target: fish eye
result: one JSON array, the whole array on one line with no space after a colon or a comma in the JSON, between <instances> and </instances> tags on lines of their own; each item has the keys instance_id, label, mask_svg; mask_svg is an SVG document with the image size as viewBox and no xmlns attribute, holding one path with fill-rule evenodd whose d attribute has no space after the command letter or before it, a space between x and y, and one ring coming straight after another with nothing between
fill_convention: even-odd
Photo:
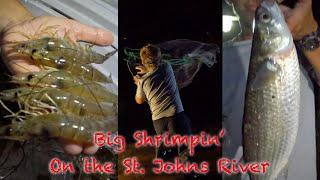
<instances>
[{"instance_id":1,"label":"fish eye","mask_svg":"<svg viewBox=\"0 0 320 180\"><path fill-rule=\"evenodd\" d=\"M271 16L267 13L262 13L259 18L262 22L266 23L270 22L271 18Z\"/></svg>"},{"instance_id":2,"label":"fish eye","mask_svg":"<svg viewBox=\"0 0 320 180\"><path fill-rule=\"evenodd\" d=\"M32 54L36 53L37 51L38 50L34 49L32 50Z\"/></svg>"}]
</instances>

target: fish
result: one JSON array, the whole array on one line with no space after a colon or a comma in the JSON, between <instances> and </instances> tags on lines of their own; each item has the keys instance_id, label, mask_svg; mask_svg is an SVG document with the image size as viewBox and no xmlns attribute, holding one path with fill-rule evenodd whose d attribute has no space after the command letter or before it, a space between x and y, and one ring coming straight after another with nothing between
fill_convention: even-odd
<instances>
[{"instance_id":1,"label":"fish","mask_svg":"<svg viewBox=\"0 0 320 180\"><path fill-rule=\"evenodd\" d=\"M277 3L273 0L264 0L256 10L255 19L255 24L248 75L243 125L243 137L244 159L247 162L269 162L270 166L265 174L250 174L250 180L274 180L281 174L286 172L291 154L295 144L298 130L299 122L300 90L300 69L297 54L291 33L286 24L285 20Z\"/></svg>"}]
</instances>

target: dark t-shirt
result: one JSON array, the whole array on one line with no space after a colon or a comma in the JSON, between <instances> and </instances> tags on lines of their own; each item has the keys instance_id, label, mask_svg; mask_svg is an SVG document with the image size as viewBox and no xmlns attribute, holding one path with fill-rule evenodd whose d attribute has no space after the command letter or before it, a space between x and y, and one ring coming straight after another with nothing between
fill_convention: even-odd
<instances>
[{"instance_id":1,"label":"dark t-shirt","mask_svg":"<svg viewBox=\"0 0 320 180\"><path fill-rule=\"evenodd\" d=\"M137 88L136 96L145 99L149 104L152 115L152 120L156 120L165 117L169 117L183 111L183 106L180 98L179 91L175 78L172 67L167 63L162 63L155 71L145 74L141 79L141 81Z\"/></svg>"}]
</instances>

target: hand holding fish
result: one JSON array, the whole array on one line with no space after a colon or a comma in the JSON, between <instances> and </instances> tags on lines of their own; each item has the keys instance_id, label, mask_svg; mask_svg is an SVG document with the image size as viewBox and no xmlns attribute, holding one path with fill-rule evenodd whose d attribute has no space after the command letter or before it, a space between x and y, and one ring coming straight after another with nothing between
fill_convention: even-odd
<instances>
[{"instance_id":1,"label":"hand holding fish","mask_svg":"<svg viewBox=\"0 0 320 180\"><path fill-rule=\"evenodd\" d=\"M311 34L311 33L316 31L318 27L318 24L313 15L312 8L312 0L298 0L298 1L293 9L290 8L283 5L280 6L281 9L286 19L287 24L291 32L294 39L295 40L300 40L305 36ZM312 51L303 51L308 60L313 67L317 75L318 79L318 83L320 83L319 78L320 80L320 49L318 48Z\"/></svg>"},{"instance_id":2,"label":"hand holding fish","mask_svg":"<svg viewBox=\"0 0 320 180\"><path fill-rule=\"evenodd\" d=\"M294 40L298 40L302 39L302 37L316 31L318 26L317 22L314 18L312 11L312 0L298 0L298 2L296 3L294 8L292 9L284 5L280 5L280 7L285 17L288 26L291 31Z\"/></svg>"}]
</instances>

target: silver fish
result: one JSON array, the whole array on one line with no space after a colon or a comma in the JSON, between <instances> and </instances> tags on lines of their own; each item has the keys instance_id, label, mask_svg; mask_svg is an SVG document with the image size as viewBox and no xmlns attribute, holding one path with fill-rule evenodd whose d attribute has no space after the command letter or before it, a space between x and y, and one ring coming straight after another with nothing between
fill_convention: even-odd
<instances>
[{"instance_id":1,"label":"silver fish","mask_svg":"<svg viewBox=\"0 0 320 180\"><path fill-rule=\"evenodd\" d=\"M292 152L296 139L298 128L300 96L300 73L299 64L296 51L291 34L289 30L279 7L274 0L264 0L257 9L255 17L255 25L248 76L246 95L244 122L243 128L244 158L246 162L259 162L268 161L271 165L267 170L267 174L250 174L252 180L273 180L277 178L281 172L286 170L291 152Z\"/></svg>"}]
</instances>

